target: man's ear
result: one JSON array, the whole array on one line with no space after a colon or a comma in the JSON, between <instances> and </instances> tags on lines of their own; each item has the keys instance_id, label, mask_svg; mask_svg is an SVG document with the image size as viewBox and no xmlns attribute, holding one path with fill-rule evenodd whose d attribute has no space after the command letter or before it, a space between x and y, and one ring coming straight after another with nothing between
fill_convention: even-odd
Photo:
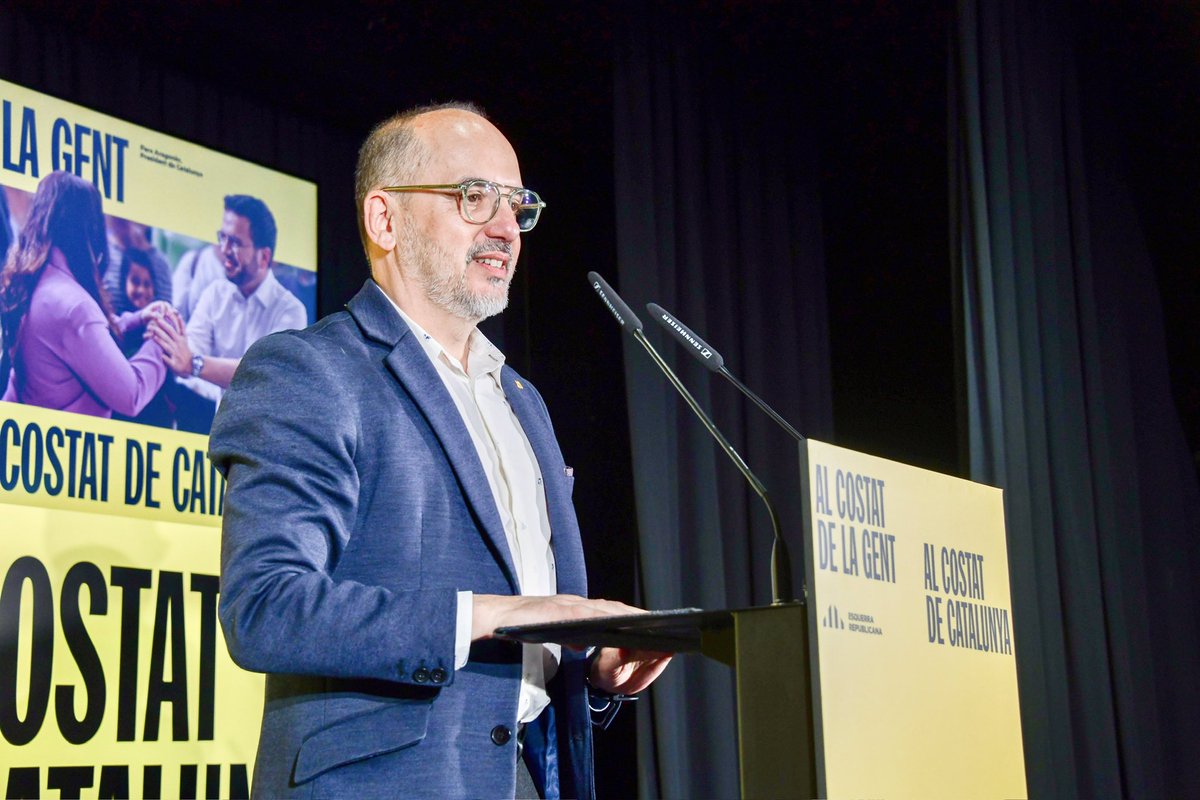
<instances>
[{"instance_id":1,"label":"man's ear","mask_svg":"<svg viewBox=\"0 0 1200 800\"><path fill-rule=\"evenodd\" d=\"M397 246L397 235L395 221L394 209L385 193L380 191L372 191L364 198L362 212L365 232L369 240L381 249L389 252Z\"/></svg>"}]
</instances>

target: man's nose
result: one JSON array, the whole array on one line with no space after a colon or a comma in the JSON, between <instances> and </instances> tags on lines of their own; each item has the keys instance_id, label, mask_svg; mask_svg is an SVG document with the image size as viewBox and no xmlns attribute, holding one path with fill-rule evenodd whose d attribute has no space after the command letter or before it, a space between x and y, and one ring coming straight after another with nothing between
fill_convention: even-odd
<instances>
[{"instance_id":1,"label":"man's nose","mask_svg":"<svg viewBox=\"0 0 1200 800\"><path fill-rule=\"evenodd\" d=\"M485 227L485 232L489 237L509 242L515 241L519 238L521 231L516 219L515 212L509 203L502 202L496 214Z\"/></svg>"}]
</instances>

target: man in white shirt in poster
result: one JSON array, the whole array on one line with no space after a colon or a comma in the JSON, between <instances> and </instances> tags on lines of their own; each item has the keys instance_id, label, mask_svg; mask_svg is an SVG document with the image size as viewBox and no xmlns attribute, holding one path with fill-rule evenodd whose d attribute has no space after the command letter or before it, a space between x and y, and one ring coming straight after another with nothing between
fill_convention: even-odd
<instances>
[{"instance_id":1,"label":"man in white shirt in poster","mask_svg":"<svg viewBox=\"0 0 1200 800\"><path fill-rule=\"evenodd\" d=\"M180 429L206 432L223 390L227 388L242 356L254 341L276 331L302 328L308 323L305 306L274 277L271 269L277 238L277 227L272 213L262 200L248 195L230 195L225 198L225 210L215 252L221 257L225 280L214 280L202 291L186 323L186 345L177 347L156 325L150 328L164 349L164 360L184 385L203 400L195 403L182 391L176 393ZM171 321L182 328L184 321L175 313Z\"/></svg>"}]
</instances>

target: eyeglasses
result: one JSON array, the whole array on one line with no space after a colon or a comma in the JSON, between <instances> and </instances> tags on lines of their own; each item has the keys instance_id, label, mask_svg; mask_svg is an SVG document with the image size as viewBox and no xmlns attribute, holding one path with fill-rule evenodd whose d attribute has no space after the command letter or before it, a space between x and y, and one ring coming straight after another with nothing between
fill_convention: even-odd
<instances>
[{"instance_id":1,"label":"eyeglasses","mask_svg":"<svg viewBox=\"0 0 1200 800\"><path fill-rule=\"evenodd\" d=\"M216 235L217 244L219 249L224 249L227 245L235 250L247 247L254 247L253 243L248 243L244 242L238 237L226 234L224 231L218 231Z\"/></svg>"},{"instance_id":2,"label":"eyeglasses","mask_svg":"<svg viewBox=\"0 0 1200 800\"><path fill-rule=\"evenodd\" d=\"M381 187L383 191L396 192L419 191L453 192L458 194L460 212L466 221L481 225L490 222L499 210L501 199L507 199L521 232L528 232L534 228L540 216L541 210L547 206L537 193L529 189L499 185L489 181L475 179L456 184L436 184Z\"/></svg>"}]
</instances>

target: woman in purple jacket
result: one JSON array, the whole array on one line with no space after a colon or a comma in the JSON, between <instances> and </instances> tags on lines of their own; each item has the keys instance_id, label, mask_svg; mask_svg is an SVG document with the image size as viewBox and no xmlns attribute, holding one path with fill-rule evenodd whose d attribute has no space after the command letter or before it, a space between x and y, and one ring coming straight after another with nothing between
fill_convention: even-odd
<instances>
[{"instance_id":1,"label":"woman in purple jacket","mask_svg":"<svg viewBox=\"0 0 1200 800\"><path fill-rule=\"evenodd\" d=\"M100 195L92 184L66 172L53 172L40 181L29 216L0 274L0 323L7 388L2 400L111 418L113 411L135 417L162 386L167 373L159 345L149 338L127 359L117 342L138 332L154 316L162 316L162 303L115 317L100 280L107 266L108 252Z\"/></svg>"}]
</instances>

